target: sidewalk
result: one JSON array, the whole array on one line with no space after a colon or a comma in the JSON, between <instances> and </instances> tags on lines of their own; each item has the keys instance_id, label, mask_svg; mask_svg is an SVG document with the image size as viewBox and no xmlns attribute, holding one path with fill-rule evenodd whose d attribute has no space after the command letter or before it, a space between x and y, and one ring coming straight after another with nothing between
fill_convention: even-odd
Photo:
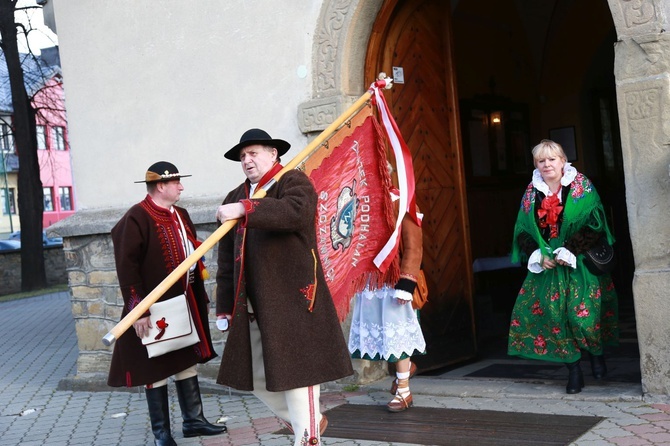
<instances>
[{"instance_id":1,"label":"sidewalk","mask_svg":"<svg viewBox=\"0 0 670 446\"><path fill-rule=\"evenodd\" d=\"M77 340L67 291L50 295L0 303L0 335L2 342L0 353L0 446L64 445L137 446L154 444L143 393L119 391L88 392L57 390L60 380L76 374ZM646 402L641 398L641 385L606 383L597 385L587 382L587 387L578 395L565 395L564 383L464 378L467 368L431 377L417 376L411 381L416 406L568 415L600 416L606 418L572 444L579 446L596 445L670 445L670 399L662 402ZM169 384L173 436L180 445L228 446L237 445L290 445L289 436L271 434L284 426L256 398L246 394L202 394L208 420L225 422L229 433L218 436L184 439L180 430L181 417L173 385ZM345 392L333 385L322 391L322 404L328 409L347 402L354 404L385 404L389 400L388 379L363 388L358 392ZM400 446L400 443L357 441L325 437L323 445Z\"/></svg>"}]
</instances>

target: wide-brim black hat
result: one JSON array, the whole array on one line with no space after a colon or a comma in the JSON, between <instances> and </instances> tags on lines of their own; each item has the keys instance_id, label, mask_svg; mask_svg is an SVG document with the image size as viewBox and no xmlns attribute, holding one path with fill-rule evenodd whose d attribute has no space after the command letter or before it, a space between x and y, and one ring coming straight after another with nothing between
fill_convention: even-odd
<instances>
[{"instance_id":1,"label":"wide-brim black hat","mask_svg":"<svg viewBox=\"0 0 670 446\"><path fill-rule=\"evenodd\" d=\"M135 183L151 183L169 181L185 177L190 177L191 175L180 174L178 170L174 164L164 161L159 161L149 167L145 175L145 179L141 181L135 181Z\"/></svg>"},{"instance_id":2,"label":"wide-brim black hat","mask_svg":"<svg viewBox=\"0 0 670 446\"><path fill-rule=\"evenodd\" d=\"M268 133L261 129L256 128L245 131L242 136L239 143L225 153L224 157L230 160L239 162L240 160L239 154L242 149L249 146L258 144L262 145L275 147L278 152L278 157L283 155L290 149L290 144L284 140L278 139L273 139Z\"/></svg>"}]
</instances>

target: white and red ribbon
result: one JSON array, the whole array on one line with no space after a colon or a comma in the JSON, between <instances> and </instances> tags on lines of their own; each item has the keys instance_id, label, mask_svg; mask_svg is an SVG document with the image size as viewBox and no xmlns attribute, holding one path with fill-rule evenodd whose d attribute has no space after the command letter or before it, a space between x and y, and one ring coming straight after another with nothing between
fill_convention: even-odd
<instances>
[{"instance_id":1,"label":"white and red ribbon","mask_svg":"<svg viewBox=\"0 0 670 446\"><path fill-rule=\"evenodd\" d=\"M374 259L374 263L381 272L386 271L395 257L399 247L400 237L400 228L405 212L409 214L420 227L421 220L416 211L415 198L415 180L411 153L408 148L389 109L381 90L390 81L382 79L373 83L370 87L374 94L375 103L385 131L394 154L398 179L398 187L400 194L399 211L394 230L389 239Z\"/></svg>"}]
</instances>

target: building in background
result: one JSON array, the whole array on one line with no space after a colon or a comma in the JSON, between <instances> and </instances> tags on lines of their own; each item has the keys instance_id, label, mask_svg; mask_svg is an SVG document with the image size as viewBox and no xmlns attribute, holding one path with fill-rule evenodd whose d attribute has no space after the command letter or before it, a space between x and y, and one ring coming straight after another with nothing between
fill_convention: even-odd
<instances>
[{"instance_id":1,"label":"building in background","mask_svg":"<svg viewBox=\"0 0 670 446\"><path fill-rule=\"evenodd\" d=\"M38 146L38 156L44 199L43 227L45 228L74 213L75 203L69 144L67 138L67 122L64 101L64 95L58 47L42 49L41 55L21 54L26 90L36 111L36 126ZM0 53L0 204L2 208L0 216L0 234L6 234L20 229L18 210L18 195L17 180L19 163L13 136L13 110L10 86L4 54Z\"/></svg>"}]
</instances>

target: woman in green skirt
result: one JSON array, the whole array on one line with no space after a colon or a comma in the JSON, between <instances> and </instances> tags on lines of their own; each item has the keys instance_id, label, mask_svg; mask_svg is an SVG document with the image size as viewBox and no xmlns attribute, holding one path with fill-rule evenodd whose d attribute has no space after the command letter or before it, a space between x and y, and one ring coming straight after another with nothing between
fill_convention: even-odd
<instances>
[{"instance_id":1,"label":"woman in green skirt","mask_svg":"<svg viewBox=\"0 0 670 446\"><path fill-rule=\"evenodd\" d=\"M560 144L550 140L543 140L532 150L535 168L532 179L523 196L515 227L512 260L526 262L529 271L516 300L511 319L507 354L533 359L565 363L569 371L566 393L570 394L579 393L584 385L583 375L580 366L581 350L589 353L594 379L603 378L607 372L603 354L603 345L618 345L618 318L617 297L611 277L608 273L594 275L586 266L584 254L590 249L605 241L611 245L614 241L607 224L603 207L598 194L589 179L571 166Z\"/></svg>"}]
</instances>

